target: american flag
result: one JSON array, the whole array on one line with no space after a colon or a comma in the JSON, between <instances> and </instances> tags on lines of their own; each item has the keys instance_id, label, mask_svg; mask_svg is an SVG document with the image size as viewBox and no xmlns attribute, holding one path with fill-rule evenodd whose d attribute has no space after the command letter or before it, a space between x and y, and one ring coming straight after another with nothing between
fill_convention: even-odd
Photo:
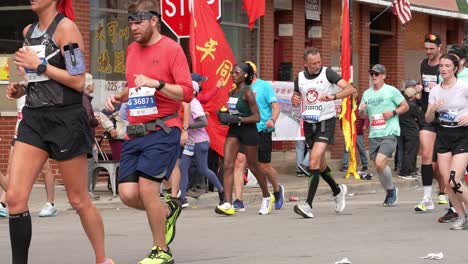
<instances>
[{"instance_id":1,"label":"american flag","mask_svg":"<svg viewBox=\"0 0 468 264\"><path fill-rule=\"evenodd\" d=\"M393 6L393 14L397 16L399 20L402 25L406 23L411 20L412 17L410 9L410 5L409 0L394 0L392 4Z\"/></svg>"}]
</instances>

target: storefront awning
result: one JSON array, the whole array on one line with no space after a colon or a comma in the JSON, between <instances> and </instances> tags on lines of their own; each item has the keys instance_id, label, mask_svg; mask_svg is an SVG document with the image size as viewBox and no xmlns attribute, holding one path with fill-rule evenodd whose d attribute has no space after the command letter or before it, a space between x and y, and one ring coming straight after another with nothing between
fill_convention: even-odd
<instances>
[{"instance_id":1,"label":"storefront awning","mask_svg":"<svg viewBox=\"0 0 468 264\"><path fill-rule=\"evenodd\" d=\"M468 19L468 15L465 6L461 7L458 5L456 0L442 0L444 1L436 0L410 0L411 7L411 11L416 12L424 13L432 15L462 19ZM353 0L358 2L378 5L383 6L388 6L392 4L392 1L388 0Z\"/></svg>"}]
</instances>

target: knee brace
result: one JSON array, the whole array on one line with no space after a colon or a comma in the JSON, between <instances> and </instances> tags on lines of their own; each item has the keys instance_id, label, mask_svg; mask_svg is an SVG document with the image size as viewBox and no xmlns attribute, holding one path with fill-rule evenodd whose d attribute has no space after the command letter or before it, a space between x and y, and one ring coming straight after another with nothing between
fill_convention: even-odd
<instances>
[{"instance_id":1,"label":"knee brace","mask_svg":"<svg viewBox=\"0 0 468 264\"><path fill-rule=\"evenodd\" d=\"M452 188L455 194L460 193L460 194L464 192L460 191L458 190L461 188L461 184L459 181L458 184L455 180L456 171L455 173L455 171L451 171L450 173L449 184L450 182L453 186Z\"/></svg>"}]
</instances>

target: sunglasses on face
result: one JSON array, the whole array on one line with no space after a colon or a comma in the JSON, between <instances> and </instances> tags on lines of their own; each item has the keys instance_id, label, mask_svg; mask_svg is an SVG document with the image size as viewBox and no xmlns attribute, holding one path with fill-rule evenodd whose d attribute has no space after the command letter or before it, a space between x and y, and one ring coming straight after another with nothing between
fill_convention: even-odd
<instances>
[{"instance_id":1,"label":"sunglasses on face","mask_svg":"<svg viewBox=\"0 0 468 264\"><path fill-rule=\"evenodd\" d=\"M149 20L154 16L160 17L160 14L156 11L138 11L140 12L130 13L128 16L128 22L132 23L133 22L140 22L145 20Z\"/></svg>"},{"instance_id":2,"label":"sunglasses on face","mask_svg":"<svg viewBox=\"0 0 468 264\"><path fill-rule=\"evenodd\" d=\"M232 75L240 75L242 72L239 70L234 70L229 73Z\"/></svg>"},{"instance_id":3,"label":"sunglasses on face","mask_svg":"<svg viewBox=\"0 0 468 264\"><path fill-rule=\"evenodd\" d=\"M381 73L373 72L369 72L369 75L373 77L374 76L378 77L380 74Z\"/></svg>"}]
</instances>

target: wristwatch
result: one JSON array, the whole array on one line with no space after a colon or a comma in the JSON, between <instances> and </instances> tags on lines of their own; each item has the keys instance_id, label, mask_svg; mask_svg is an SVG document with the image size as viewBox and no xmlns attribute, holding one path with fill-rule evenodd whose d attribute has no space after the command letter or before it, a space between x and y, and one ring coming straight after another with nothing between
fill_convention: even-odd
<instances>
[{"instance_id":1,"label":"wristwatch","mask_svg":"<svg viewBox=\"0 0 468 264\"><path fill-rule=\"evenodd\" d=\"M39 64L36 70L36 72L38 76L46 72L47 68L47 63L44 59L40 65Z\"/></svg>"},{"instance_id":2,"label":"wristwatch","mask_svg":"<svg viewBox=\"0 0 468 264\"><path fill-rule=\"evenodd\" d=\"M394 115L392 116L397 116L398 114L396 110L393 110L392 114Z\"/></svg>"},{"instance_id":3,"label":"wristwatch","mask_svg":"<svg viewBox=\"0 0 468 264\"><path fill-rule=\"evenodd\" d=\"M160 83L159 87L156 88L156 90L161 91L159 90L163 89L166 84L163 80L159 80L159 85Z\"/></svg>"}]
</instances>

